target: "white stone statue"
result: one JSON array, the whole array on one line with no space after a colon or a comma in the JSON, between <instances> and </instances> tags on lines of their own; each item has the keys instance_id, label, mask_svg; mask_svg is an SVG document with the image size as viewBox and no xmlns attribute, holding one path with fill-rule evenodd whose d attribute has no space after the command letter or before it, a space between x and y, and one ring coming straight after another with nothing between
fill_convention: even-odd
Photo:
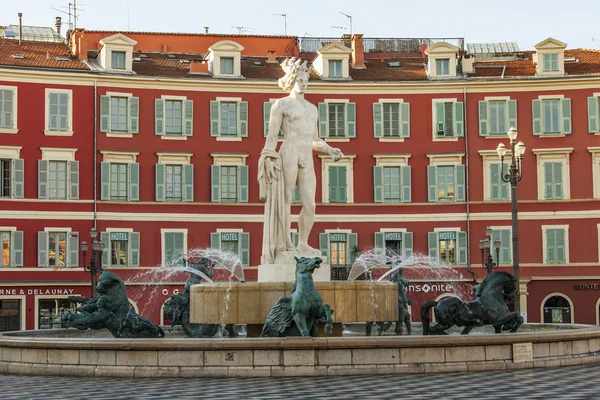
<instances>
[{"instance_id":1,"label":"white stone statue","mask_svg":"<svg viewBox=\"0 0 600 400\"><path fill-rule=\"evenodd\" d=\"M300 59L291 58L284 61L281 66L285 73L284 77L278 80L279 86L291 94L274 102L270 112L268 136L260 157L258 177L260 188L260 198L265 204L263 238L262 264L273 263L277 254L283 251L314 251L307 241L315 219L315 208L316 178L312 153L313 149L331 156L335 162L345 157L340 149L331 147L318 136L318 108L303 98L309 78L309 71L305 60L302 64ZM295 185L299 191L302 208L299 218L299 239L297 249L290 238L291 219L291 205ZM280 129L285 136L278 154L276 150Z\"/></svg>"}]
</instances>

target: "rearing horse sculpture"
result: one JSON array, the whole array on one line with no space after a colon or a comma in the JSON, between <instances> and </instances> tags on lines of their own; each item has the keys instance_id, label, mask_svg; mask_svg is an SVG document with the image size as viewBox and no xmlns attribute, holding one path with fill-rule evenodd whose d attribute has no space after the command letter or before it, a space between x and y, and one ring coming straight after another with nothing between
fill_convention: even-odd
<instances>
[{"instance_id":1,"label":"rearing horse sculpture","mask_svg":"<svg viewBox=\"0 0 600 400\"><path fill-rule=\"evenodd\" d=\"M507 272L497 271L487 276L476 291L475 300L466 303L455 297L447 297L438 302L430 301L423 304L420 311L424 335L435 334L446 334L445 330L455 325L464 328L461 334L467 334L476 326L493 325L496 333L501 333L504 329L515 333L524 321L518 311L510 312L505 300L515 296L517 286L515 278ZM437 323L430 327L429 310L433 307Z\"/></svg>"}]
</instances>

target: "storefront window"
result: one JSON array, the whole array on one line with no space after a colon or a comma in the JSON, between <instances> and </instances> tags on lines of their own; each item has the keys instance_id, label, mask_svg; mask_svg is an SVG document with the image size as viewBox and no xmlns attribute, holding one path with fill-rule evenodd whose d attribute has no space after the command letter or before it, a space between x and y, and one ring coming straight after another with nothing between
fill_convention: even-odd
<instances>
[{"instance_id":1,"label":"storefront window","mask_svg":"<svg viewBox=\"0 0 600 400\"><path fill-rule=\"evenodd\" d=\"M567 299L561 296L551 296L544 304L544 323L572 323L572 313L571 309L570 304Z\"/></svg>"},{"instance_id":2,"label":"storefront window","mask_svg":"<svg viewBox=\"0 0 600 400\"><path fill-rule=\"evenodd\" d=\"M440 254L439 259L441 263L456 264L455 252L456 244L456 232L439 232L439 250Z\"/></svg>"},{"instance_id":3,"label":"storefront window","mask_svg":"<svg viewBox=\"0 0 600 400\"><path fill-rule=\"evenodd\" d=\"M6 300L0 300L0 331L10 331L21 330L20 322L21 318L20 313L21 300L15 299L10 299Z\"/></svg>"},{"instance_id":4,"label":"storefront window","mask_svg":"<svg viewBox=\"0 0 600 400\"><path fill-rule=\"evenodd\" d=\"M61 328L61 321L62 315L68 312L76 313L77 305L66 298L62 298L58 299L43 299L39 300L38 307L39 312L38 319L38 329L57 329Z\"/></svg>"}]
</instances>

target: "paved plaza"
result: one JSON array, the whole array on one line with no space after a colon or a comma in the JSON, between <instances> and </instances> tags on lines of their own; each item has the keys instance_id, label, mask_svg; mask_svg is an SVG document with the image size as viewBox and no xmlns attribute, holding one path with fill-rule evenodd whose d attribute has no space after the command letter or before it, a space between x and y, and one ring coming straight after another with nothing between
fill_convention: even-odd
<instances>
[{"instance_id":1,"label":"paved plaza","mask_svg":"<svg viewBox=\"0 0 600 400\"><path fill-rule=\"evenodd\" d=\"M274 378L235 379L231 378L215 379L133 379L10 376L0 375L0 398L4 400L15 399L75 399L92 398L96 400L201 398L206 399L336 399L498 399L600 399L600 363L561 368L508 371L496 371L476 373L366 376Z\"/></svg>"}]
</instances>

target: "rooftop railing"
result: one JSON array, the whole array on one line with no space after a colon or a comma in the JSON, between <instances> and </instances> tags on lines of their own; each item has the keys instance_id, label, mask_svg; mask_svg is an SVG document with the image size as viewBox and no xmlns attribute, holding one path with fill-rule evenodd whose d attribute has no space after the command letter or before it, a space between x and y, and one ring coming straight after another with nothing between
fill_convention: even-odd
<instances>
[{"instance_id":1,"label":"rooftop railing","mask_svg":"<svg viewBox=\"0 0 600 400\"><path fill-rule=\"evenodd\" d=\"M419 52L419 48L423 43L428 47L435 43L444 42L451 44L462 50L464 49L464 38L363 38L364 52L369 53L380 52L384 53L393 52ZM352 42L350 38L329 38L307 37L299 37L300 52L316 52L323 47L333 42L338 43L350 48Z\"/></svg>"}]
</instances>

